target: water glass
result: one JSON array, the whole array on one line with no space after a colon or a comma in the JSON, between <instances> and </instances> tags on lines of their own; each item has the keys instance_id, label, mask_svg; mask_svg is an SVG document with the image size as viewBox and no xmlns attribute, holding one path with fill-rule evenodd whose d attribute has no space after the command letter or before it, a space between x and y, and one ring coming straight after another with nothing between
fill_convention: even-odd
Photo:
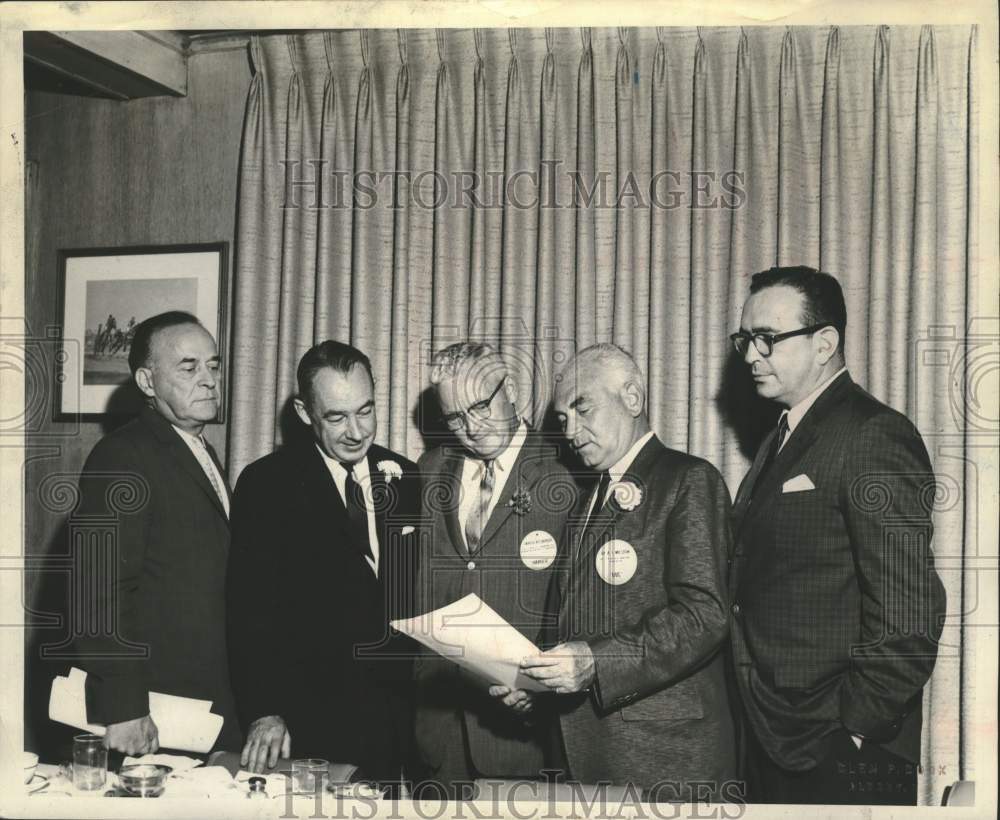
<instances>
[{"instance_id":1,"label":"water glass","mask_svg":"<svg viewBox=\"0 0 1000 820\"><path fill-rule=\"evenodd\" d=\"M101 736L90 734L82 734L74 737L73 744L72 779L74 787L79 790L90 791L104 788L107 777L108 753Z\"/></svg>"},{"instance_id":2,"label":"water glass","mask_svg":"<svg viewBox=\"0 0 1000 820\"><path fill-rule=\"evenodd\" d=\"M291 769L292 789L294 794L303 795L313 795L323 790L328 774L328 761L321 759L300 759L291 761Z\"/></svg>"}]
</instances>

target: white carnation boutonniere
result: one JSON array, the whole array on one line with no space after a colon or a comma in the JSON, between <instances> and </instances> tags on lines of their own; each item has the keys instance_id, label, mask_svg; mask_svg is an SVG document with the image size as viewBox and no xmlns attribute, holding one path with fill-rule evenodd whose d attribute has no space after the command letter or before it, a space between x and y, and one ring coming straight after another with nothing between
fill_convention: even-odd
<instances>
[{"instance_id":1,"label":"white carnation boutonniere","mask_svg":"<svg viewBox=\"0 0 1000 820\"><path fill-rule=\"evenodd\" d=\"M614 484L611 489L611 495L618 507L627 512L635 510L643 501L643 493L641 488L633 482L628 480L622 480Z\"/></svg>"},{"instance_id":2,"label":"white carnation boutonniere","mask_svg":"<svg viewBox=\"0 0 1000 820\"><path fill-rule=\"evenodd\" d=\"M403 474L402 467L396 461L390 460L384 460L377 463L376 467L383 475L386 484L389 484L392 480L401 478Z\"/></svg>"}]
</instances>

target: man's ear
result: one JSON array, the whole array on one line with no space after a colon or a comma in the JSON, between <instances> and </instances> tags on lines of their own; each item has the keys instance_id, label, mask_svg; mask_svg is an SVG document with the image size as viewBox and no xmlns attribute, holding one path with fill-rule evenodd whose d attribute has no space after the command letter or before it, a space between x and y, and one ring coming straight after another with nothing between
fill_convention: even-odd
<instances>
[{"instance_id":1,"label":"man's ear","mask_svg":"<svg viewBox=\"0 0 1000 820\"><path fill-rule=\"evenodd\" d=\"M294 397L293 402L295 411L301 421L308 426L311 426L311 419L304 403L300 397Z\"/></svg>"},{"instance_id":2,"label":"man's ear","mask_svg":"<svg viewBox=\"0 0 1000 820\"><path fill-rule=\"evenodd\" d=\"M840 340L840 335L836 328L831 326L827 326L817 331L814 337L817 342L817 357L821 366L825 365L837 352Z\"/></svg>"},{"instance_id":3,"label":"man's ear","mask_svg":"<svg viewBox=\"0 0 1000 820\"><path fill-rule=\"evenodd\" d=\"M620 392L621 398L629 414L634 418L639 416L643 412L645 404L645 395L641 386L633 381L628 381L622 387Z\"/></svg>"},{"instance_id":4,"label":"man's ear","mask_svg":"<svg viewBox=\"0 0 1000 820\"><path fill-rule=\"evenodd\" d=\"M153 385L152 370L145 367L141 367L136 370L134 377L135 382L140 391L147 397L151 398L155 397L155 390Z\"/></svg>"},{"instance_id":5,"label":"man's ear","mask_svg":"<svg viewBox=\"0 0 1000 820\"><path fill-rule=\"evenodd\" d=\"M518 394L517 385L512 376L508 374L504 379L504 394L510 403L514 408L515 414L520 414L522 409L518 405Z\"/></svg>"}]
</instances>

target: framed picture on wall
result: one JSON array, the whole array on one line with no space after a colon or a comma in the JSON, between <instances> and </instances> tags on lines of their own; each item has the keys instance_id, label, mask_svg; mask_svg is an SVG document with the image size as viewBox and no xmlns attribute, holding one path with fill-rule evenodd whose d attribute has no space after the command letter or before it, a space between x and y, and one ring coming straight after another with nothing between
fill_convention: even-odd
<instances>
[{"instance_id":1,"label":"framed picture on wall","mask_svg":"<svg viewBox=\"0 0 1000 820\"><path fill-rule=\"evenodd\" d=\"M217 341L221 362L227 362L226 335L228 312L228 242L210 244L59 250L59 286L61 331L57 356L54 420L98 420L110 415L134 415L142 405L143 397L131 379L128 357L135 326L147 318L172 309L193 313ZM226 392L224 368L217 422L225 421Z\"/></svg>"}]
</instances>

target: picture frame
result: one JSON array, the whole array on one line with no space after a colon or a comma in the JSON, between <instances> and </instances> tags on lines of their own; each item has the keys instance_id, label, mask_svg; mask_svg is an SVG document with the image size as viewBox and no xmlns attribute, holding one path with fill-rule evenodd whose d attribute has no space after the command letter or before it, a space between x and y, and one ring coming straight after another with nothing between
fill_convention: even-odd
<instances>
[{"instance_id":1,"label":"picture frame","mask_svg":"<svg viewBox=\"0 0 1000 820\"><path fill-rule=\"evenodd\" d=\"M229 242L107 248L64 249L58 251L59 336L56 355L54 421L99 421L111 416L134 415L143 405L143 398L132 379L128 364L129 330L148 317L170 310L182 310L194 314L216 340L221 363L228 362L227 339ZM227 382L223 366L218 416L210 423L225 423Z\"/></svg>"}]
</instances>

